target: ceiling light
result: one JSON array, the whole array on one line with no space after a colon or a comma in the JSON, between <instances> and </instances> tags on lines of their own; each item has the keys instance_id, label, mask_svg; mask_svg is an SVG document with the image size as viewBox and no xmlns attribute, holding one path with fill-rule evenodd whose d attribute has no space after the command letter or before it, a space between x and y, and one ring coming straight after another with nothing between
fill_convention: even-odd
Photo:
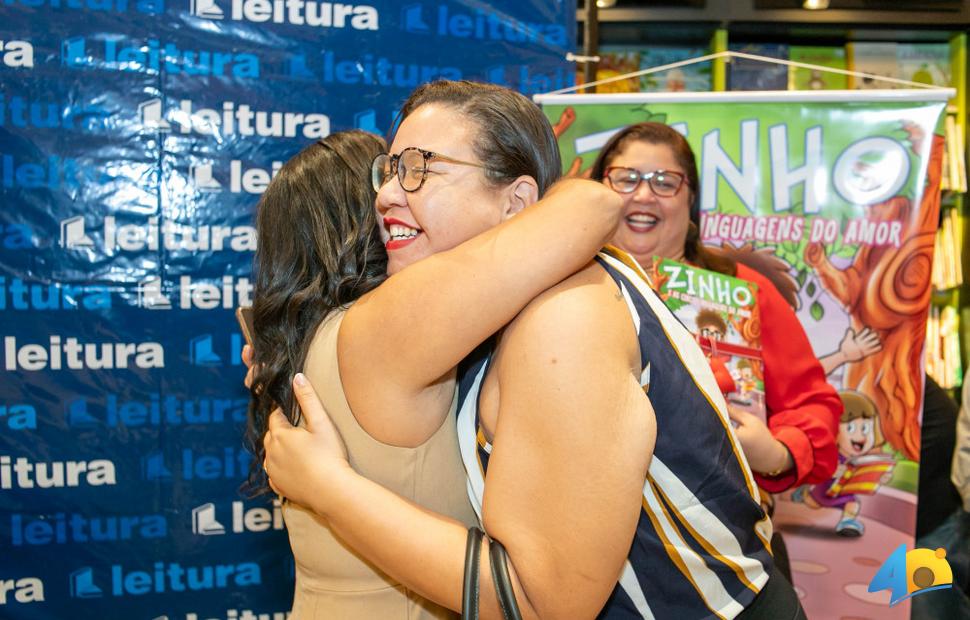
<instances>
[{"instance_id":1,"label":"ceiling light","mask_svg":"<svg viewBox=\"0 0 970 620\"><path fill-rule=\"evenodd\" d=\"M829 8L829 0L804 0L802 5L804 9L809 10L823 10Z\"/></svg>"},{"instance_id":2,"label":"ceiling light","mask_svg":"<svg viewBox=\"0 0 970 620\"><path fill-rule=\"evenodd\" d=\"M598 8L613 8L616 4L616 0L596 0L596 4Z\"/></svg>"}]
</instances>

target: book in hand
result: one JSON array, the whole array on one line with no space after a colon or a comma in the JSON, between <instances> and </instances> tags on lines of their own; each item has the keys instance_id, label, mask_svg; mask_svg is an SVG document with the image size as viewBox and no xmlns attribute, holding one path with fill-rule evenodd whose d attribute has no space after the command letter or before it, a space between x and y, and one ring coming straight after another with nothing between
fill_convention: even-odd
<instances>
[{"instance_id":1,"label":"book in hand","mask_svg":"<svg viewBox=\"0 0 970 620\"><path fill-rule=\"evenodd\" d=\"M847 460L844 469L839 477L829 488L825 493L831 497L838 497L848 495L873 495L881 485L884 477L892 472L896 462L891 455L879 453L853 457Z\"/></svg>"},{"instance_id":2,"label":"book in hand","mask_svg":"<svg viewBox=\"0 0 970 620\"><path fill-rule=\"evenodd\" d=\"M745 280L671 260L655 257L651 277L658 295L691 333L711 361L717 377L718 372L723 375L725 367L734 383L731 390L724 389L731 383L718 377L728 403L765 421L764 365L760 340L761 323L757 300L757 285Z\"/></svg>"}]
</instances>

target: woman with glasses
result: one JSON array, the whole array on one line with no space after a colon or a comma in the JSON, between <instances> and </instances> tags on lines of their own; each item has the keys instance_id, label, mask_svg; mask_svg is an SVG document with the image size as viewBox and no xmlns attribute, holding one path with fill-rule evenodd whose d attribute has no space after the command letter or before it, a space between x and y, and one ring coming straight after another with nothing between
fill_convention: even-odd
<instances>
[{"instance_id":1,"label":"woman with glasses","mask_svg":"<svg viewBox=\"0 0 970 620\"><path fill-rule=\"evenodd\" d=\"M791 306L766 276L748 266L705 247L700 241L699 184L694 154L682 134L662 123L645 122L628 126L613 136L600 152L591 169L591 176L616 191L624 199L624 216L612 243L631 254L649 272L655 256L684 262L757 283L757 300L761 313L761 338L764 361L767 425L754 415L729 407L741 445L762 489L775 494L802 483L817 483L830 479L839 459L835 441L842 404L835 390L826 382L825 375Z\"/></svg>"},{"instance_id":2,"label":"woman with glasses","mask_svg":"<svg viewBox=\"0 0 970 620\"><path fill-rule=\"evenodd\" d=\"M294 388L309 428L294 428L280 413L272 413L264 441L266 470L274 489L323 519L342 542L404 586L449 609L490 618L802 618L795 591L774 568L768 548L771 526L759 503L754 480L729 429L724 402L700 348L649 288L631 259L621 253L603 252L530 302L503 329L464 360L458 373L458 437L470 500L490 537L484 541L459 521L421 505L421 498L374 483L357 460L351 440L343 451L341 419L325 393L322 408L307 383L296 379ZM390 278L345 313L336 348L342 386L357 422L376 440L396 445L420 445L441 423L456 387L446 357L458 347L447 339L457 331L459 341L482 339L508 318L507 298L519 299L540 260L520 254L549 255L575 245L575 221L562 209L563 222L554 222L555 210L583 196L555 189L534 206L528 207L560 170L551 128L533 104L517 95L511 108L487 95L496 87L439 82L418 89L405 105L389 156L376 159L377 209L383 220ZM432 302L441 295L460 298L457 310L406 300L403 293L423 290ZM440 377L429 394L421 394L402 380L411 376ZM548 229L544 244L512 233L525 223ZM507 255L507 278L480 267ZM373 301L394 288L396 304L392 309ZM343 617L379 617L363 609ZM531 172L512 172L524 160ZM458 259L465 247L473 261ZM477 233L471 242L447 249Z\"/></svg>"},{"instance_id":3,"label":"woman with glasses","mask_svg":"<svg viewBox=\"0 0 970 620\"><path fill-rule=\"evenodd\" d=\"M554 140L543 143L545 119L529 101L505 88L455 85L477 101L466 114L490 114L488 122L514 156L484 157L466 129L442 132L451 138L435 142L433 151L414 146L388 156L382 139L360 131L338 132L306 148L286 163L272 181L258 204L254 307L255 348L247 438L259 465L264 459L263 440L269 413L280 403L292 424L301 423L290 379L301 370L320 394L346 444L351 465L364 476L464 527L477 521L467 498L455 427L455 367L461 359L513 317L532 298L582 266L609 237L618 222L620 201L608 189L590 181L565 181L549 191L560 165ZM320 518L291 501L282 507L297 567L293 619L399 618L408 620L453 617L453 613L416 594L360 556ZM394 177L400 196L374 210L375 190ZM265 473L256 466L249 476L253 490L266 490ZM424 208L403 209L398 203L420 193ZM546 197L519 214L543 192ZM394 424L406 415L407 425ZM447 119L459 127L461 118Z\"/></svg>"}]
</instances>

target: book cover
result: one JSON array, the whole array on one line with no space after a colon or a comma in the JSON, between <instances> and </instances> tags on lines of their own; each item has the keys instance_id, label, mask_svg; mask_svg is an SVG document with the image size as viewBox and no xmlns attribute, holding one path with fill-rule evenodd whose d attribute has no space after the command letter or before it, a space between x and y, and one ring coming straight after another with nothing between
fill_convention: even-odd
<instances>
[{"instance_id":1,"label":"book cover","mask_svg":"<svg viewBox=\"0 0 970 620\"><path fill-rule=\"evenodd\" d=\"M740 58L731 58L728 67L728 90L788 90L788 66L763 61ZM732 50L749 54L786 60L788 59L788 46L783 44L747 44L728 47Z\"/></svg>"},{"instance_id":2,"label":"book cover","mask_svg":"<svg viewBox=\"0 0 970 620\"><path fill-rule=\"evenodd\" d=\"M640 50L622 49L613 49L607 48L601 50L599 54L600 60L597 66L596 81L607 79L638 71L640 70ZM596 87L598 93L633 93L640 92L640 78L639 76L601 84ZM576 85L584 84L583 72L581 68L577 73Z\"/></svg>"},{"instance_id":3,"label":"book cover","mask_svg":"<svg viewBox=\"0 0 970 620\"><path fill-rule=\"evenodd\" d=\"M896 43L896 55L899 78L915 82L943 87L950 85L951 78L950 47L948 43Z\"/></svg>"},{"instance_id":4,"label":"book cover","mask_svg":"<svg viewBox=\"0 0 970 620\"><path fill-rule=\"evenodd\" d=\"M957 115L948 113L945 117L944 127L945 145L943 167L943 179L941 183L941 189L953 190L959 192L967 192L967 180L964 135L963 125L957 120Z\"/></svg>"},{"instance_id":5,"label":"book cover","mask_svg":"<svg viewBox=\"0 0 970 620\"><path fill-rule=\"evenodd\" d=\"M711 80L712 64L710 60L641 76L640 88L644 92L705 92L711 90ZM640 66L641 70L657 67L706 55L710 53L708 49L696 47L653 46L641 51Z\"/></svg>"},{"instance_id":6,"label":"book cover","mask_svg":"<svg viewBox=\"0 0 970 620\"><path fill-rule=\"evenodd\" d=\"M825 493L831 497L836 497L848 495L871 495L875 493L886 476L891 473L896 463L891 454L868 454L848 459L840 476L829 488Z\"/></svg>"},{"instance_id":7,"label":"book cover","mask_svg":"<svg viewBox=\"0 0 970 620\"><path fill-rule=\"evenodd\" d=\"M722 377L717 377L729 403L766 421L764 382L764 367L760 339L761 324L757 300L757 285L741 279L655 256L652 277L658 295L694 336L711 361L716 374L728 372L731 381L722 382Z\"/></svg>"},{"instance_id":8,"label":"book cover","mask_svg":"<svg viewBox=\"0 0 970 620\"><path fill-rule=\"evenodd\" d=\"M848 66L850 70L882 77L899 78L896 43L853 42L846 45ZM884 89L899 88L902 86L871 77L861 77L850 76L849 83L849 89Z\"/></svg>"},{"instance_id":9,"label":"book cover","mask_svg":"<svg viewBox=\"0 0 970 620\"><path fill-rule=\"evenodd\" d=\"M789 90L841 90L848 88L848 77L843 74L829 72L819 69L813 69L790 67L788 76L789 80L788 86ZM792 61L845 70L847 67L845 47L813 46L790 46L788 58Z\"/></svg>"}]
</instances>

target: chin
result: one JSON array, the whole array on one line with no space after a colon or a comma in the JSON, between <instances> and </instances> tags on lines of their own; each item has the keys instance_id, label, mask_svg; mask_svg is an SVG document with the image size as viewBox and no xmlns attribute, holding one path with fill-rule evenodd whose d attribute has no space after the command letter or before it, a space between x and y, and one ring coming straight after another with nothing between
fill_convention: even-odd
<instances>
[{"instance_id":1,"label":"chin","mask_svg":"<svg viewBox=\"0 0 970 620\"><path fill-rule=\"evenodd\" d=\"M652 262L653 257L657 253L655 249L648 249L642 250L638 248L631 248L626 250L636 261L642 265L644 265Z\"/></svg>"},{"instance_id":2,"label":"chin","mask_svg":"<svg viewBox=\"0 0 970 620\"><path fill-rule=\"evenodd\" d=\"M634 243L626 246L626 251L642 262L642 260L651 260L654 255L658 254L658 249L655 244Z\"/></svg>"}]
</instances>

